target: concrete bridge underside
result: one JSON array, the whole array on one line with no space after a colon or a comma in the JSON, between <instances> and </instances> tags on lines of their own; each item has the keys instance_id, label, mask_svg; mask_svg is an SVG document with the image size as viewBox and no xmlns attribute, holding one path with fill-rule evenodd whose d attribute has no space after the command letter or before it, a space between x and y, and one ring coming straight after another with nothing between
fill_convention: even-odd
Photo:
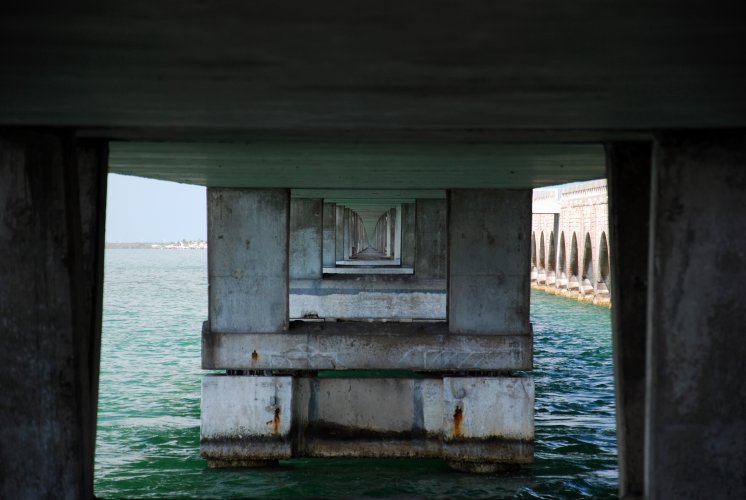
<instances>
[{"instance_id":1,"label":"concrete bridge underside","mask_svg":"<svg viewBox=\"0 0 746 500\"><path fill-rule=\"evenodd\" d=\"M211 195L211 301L203 355L232 375L205 378L220 389L271 398L263 406L221 407L203 430L206 455L215 450L233 460L246 442L210 441L233 416L257 412L248 430L274 454L329 454L331 433L355 425L392 433L397 449L474 465L480 456L499 464L529 458L532 429L524 415L512 420L504 402L517 394L530 395L529 378L511 376L531 363L528 293L531 253L530 188L608 177L610 268L619 438L620 495L631 498L746 498L746 394L741 380L746 314L738 284L746 279L746 196L746 57L741 2L476 2L466 6L416 0L404 3L296 2L133 2L77 8L62 2L7 3L0 7L0 208L0 309L4 403L0 412L0 496L11 498L92 498L107 171L209 186ZM445 320L419 323L399 312L400 323L290 322L292 295L322 295L327 283L357 280L381 293L404 290L446 294ZM366 348L381 353L374 364L388 370L393 359L405 359L422 377L361 381L353 376L331 382L312 373L331 361L361 368ZM323 235L311 253L321 260L321 272L289 257L307 248L291 236L309 228L302 216L310 214ZM352 258L371 244L392 269L413 271L382 278ZM375 418L392 392L408 416L382 423ZM288 365L264 377L264 351ZM326 401L326 393L362 394L370 387L368 399ZM423 258L416 250L434 242L442 258ZM430 208L445 222L445 240L438 222L417 219ZM480 348L485 355L464 365L459 358ZM321 302L296 314L324 314ZM294 352L282 347L289 338L300 339ZM340 406L357 410L335 421ZM363 448L371 455L381 452L371 440ZM388 215L371 223L368 212ZM415 232L404 229L414 217Z\"/></svg>"}]
</instances>

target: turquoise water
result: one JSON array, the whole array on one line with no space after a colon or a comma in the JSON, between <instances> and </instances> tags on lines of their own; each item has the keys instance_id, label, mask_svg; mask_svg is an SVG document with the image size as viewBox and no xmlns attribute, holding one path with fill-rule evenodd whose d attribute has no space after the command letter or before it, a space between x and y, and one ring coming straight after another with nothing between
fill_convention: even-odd
<instances>
[{"instance_id":1,"label":"turquoise water","mask_svg":"<svg viewBox=\"0 0 746 500\"><path fill-rule=\"evenodd\" d=\"M617 489L617 477L609 310L532 291L531 316L535 334L536 419L536 462L514 475L503 477L470 475L451 471L441 460L301 459L282 462L280 468L265 470L210 470L199 456L199 418L200 376L200 331L207 314L206 251L108 250L106 254L103 336L96 461L95 493L103 498L254 498L258 497L431 498L615 498Z\"/></svg>"}]
</instances>

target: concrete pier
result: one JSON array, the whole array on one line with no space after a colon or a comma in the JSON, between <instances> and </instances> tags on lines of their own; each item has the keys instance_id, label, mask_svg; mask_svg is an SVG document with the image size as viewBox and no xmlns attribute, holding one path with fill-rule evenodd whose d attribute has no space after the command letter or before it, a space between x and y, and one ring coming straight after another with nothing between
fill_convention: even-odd
<instances>
[{"instance_id":1,"label":"concrete pier","mask_svg":"<svg viewBox=\"0 0 746 500\"><path fill-rule=\"evenodd\" d=\"M649 261L648 330L647 349L645 441L645 497L650 498L679 498L690 497L737 498L746 490L746 389L741 374L746 356L746 344L743 340L746 312L740 287L727 285L740 282L746 275L746 190L746 133L739 131L728 133L700 132L672 132L658 134L654 145L651 196L651 237ZM694 288L702 290L697 294L685 293ZM709 478L705 486L701 477Z\"/></svg>"},{"instance_id":2,"label":"concrete pier","mask_svg":"<svg viewBox=\"0 0 746 500\"><path fill-rule=\"evenodd\" d=\"M203 383L201 453L212 466L262 466L275 459L304 456L441 457L460 470L488 472L533 461L533 380L530 376L514 377L511 372L533 369L532 338L528 317L528 271L530 215L530 190L452 190L448 199L419 201L384 210L378 219L374 239L385 251L356 250L367 244L364 218L347 206L342 226L323 220L324 199L287 198L286 190L209 190L210 264L211 317L202 331L202 367L227 371L225 376L206 376ZM316 378L319 370L412 370L428 378ZM323 233L342 230L348 257L334 267L359 274L353 280L326 267L321 275L323 247L339 237ZM384 271L401 268L402 252L415 264L411 275L391 275ZM260 228L255 217L238 218L250 205L255 214L276 221L270 228ZM267 252L267 265L251 262L253 247ZM254 295L259 280L267 280L267 294ZM269 319L257 320L258 308L270 310ZM247 271L258 266L271 272L258 275ZM279 298L285 291L289 310ZM450 268L448 282L440 274Z\"/></svg>"},{"instance_id":3,"label":"concrete pier","mask_svg":"<svg viewBox=\"0 0 746 500\"><path fill-rule=\"evenodd\" d=\"M93 498L93 484L103 282L103 266L107 144L103 141L78 141L70 131L18 130L14 132L0 131L0 256L0 319L3 347L0 351L0 364L3 384L2 423L0 427L0 498Z\"/></svg>"},{"instance_id":4,"label":"concrete pier","mask_svg":"<svg viewBox=\"0 0 746 500\"><path fill-rule=\"evenodd\" d=\"M646 142L624 142L606 144L609 199L610 244L613 248L611 271L614 284L611 291L616 398L620 493L623 498L641 498L644 490L644 464L646 350L646 323L648 307L648 262L650 206L650 191L652 152L651 144Z\"/></svg>"},{"instance_id":5,"label":"concrete pier","mask_svg":"<svg viewBox=\"0 0 746 500\"><path fill-rule=\"evenodd\" d=\"M416 219L415 240L416 253L415 258L415 267L418 278L446 279L447 274L448 251L447 242L447 200L427 199L421 199L416 202L415 215Z\"/></svg>"},{"instance_id":6,"label":"concrete pier","mask_svg":"<svg viewBox=\"0 0 746 500\"><path fill-rule=\"evenodd\" d=\"M211 329L220 332L271 332L288 330L288 235L290 200L288 190L217 189L211 187L208 191L208 246L209 318Z\"/></svg>"},{"instance_id":7,"label":"concrete pier","mask_svg":"<svg viewBox=\"0 0 746 500\"><path fill-rule=\"evenodd\" d=\"M531 209L531 192L527 190L451 190L448 226L449 241L448 268L449 330L454 333L513 335L529 335L529 271L525 263L529 259L530 248L529 233Z\"/></svg>"},{"instance_id":8,"label":"concrete pier","mask_svg":"<svg viewBox=\"0 0 746 500\"><path fill-rule=\"evenodd\" d=\"M334 267L336 260L336 246L337 242L336 219L337 211L335 203L323 203L322 211L323 223L322 236L323 240L322 257L322 267ZM312 277L319 277L315 275Z\"/></svg>"},{"instance_id":9,"label":"concrete pier","mask_svg":"<svg viewBox=\"0 0 746 500\"><path fill-rule=\"evenodd\" d=\"M324 226L322 218L323 203L321 199L292 199L290 205L290 248L289 253L290 257L290 279L320 279L322 275L322 254L329 240L334 241L333 236L323 232L330 229Z\"/></svg>"}]
</instances>

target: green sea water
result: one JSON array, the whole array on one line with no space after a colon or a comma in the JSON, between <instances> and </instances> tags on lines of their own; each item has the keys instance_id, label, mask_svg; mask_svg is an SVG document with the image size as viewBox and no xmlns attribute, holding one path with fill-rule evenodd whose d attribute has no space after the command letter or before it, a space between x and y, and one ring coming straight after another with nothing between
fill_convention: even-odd
<instances>
[{"instance_id":1,"label":"green sea water","mask_svg":"<svg viewBox=\"0 0 746 500\"><path fill-rule=\"evenodd\" d=\"M618 489L610 324L609 310L532 291L531 316L535 337L536 423L535 463L510 476L483 476L454 472L440 460L302 459L283 461L279 468L259 470L209 470L199 455L200 377L207 372L200 369L200 331L207 314L207 251L111 250L106 251L103 331L95 480L95 493L102 498L577 498L614 498Z\"/></svg>"}]
</instances>

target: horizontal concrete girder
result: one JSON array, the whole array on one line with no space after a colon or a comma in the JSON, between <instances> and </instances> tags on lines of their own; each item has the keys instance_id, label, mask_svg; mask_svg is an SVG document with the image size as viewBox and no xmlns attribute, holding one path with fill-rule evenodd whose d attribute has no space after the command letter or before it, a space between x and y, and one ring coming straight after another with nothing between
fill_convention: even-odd
<instances>
[{"instance_id":1,"label":"horizontal concrete girder","mask_svg":"<svg viewBox=\"0 0 746 500\"><path fill-rule=\"evenodd\" d=\"M207 369L287 370L294 371L365 369L404 369L426 371L473 370L496 371L531 370L533 366L533 333L521 335L465 335L448 333L447 323L337 322L292 322L289 331L274 333L229 333L211 332L205 322L202 334L202 368Z\"/></svg>"},{"instance_id":2,"label":"horizontal concrete girder","mask_svg":"<svg viewBox=\"0 0 746 500\"><path fill-rule=\"evenodd\" d=\"M411 202L411 193L420 194L426 190L424 199L443 199L428 193L453 188L529 188L597 178L604 176L604 150L599 144L497 144L493 142L463 143L449 141L372 143L354 144L338 141L319 143L300 140L276 142L157 142L139 141L110 143L109 172L216 187L276 188L281 187L304 188L305 196L323 194L325 201L330 191L347 192L350 203L334 202L354 208L358 203L367 204L372 191L392 191L387 198L395 204ZM381 213L394 204L377 204Z\"/></svg>"},{"instance_id":3,"label":"horizontal concrete girder","mask_svg":"<svg viewBox=\"0 0 746 500\"><path fill-rule=\"evenodd\" d=\"M307 456L326 457L439 457L462 462L530 463L533 459L534 422L534 383L532 377L451 377L424 379L402 378L305 378L209 375L203 378L202 393L201 455L214 466L227 466L253 461Z\"/></svg>"},{"instance_id":4,"label":"horizontal concrete girder","mask_svg":"<svg viewBox=\"0 0 746 500\"><path fill-rule=\"evenodd\" d=\"M414 269L410 267L408 268L398 267L370 266L351 267L355 264L345 264L344 266L323 268L323 274L336 274L359 275L367 274L374 275L410 275L414 274Z\"/></svg>"},{"instance_id":5,"label":"horizontal concrete girder","mask_svg":"<svg viewBox=\"0 0 746 500\"><path fill-rule=\"evenodd\" d=\"M292 280L290 288L290 319L297 319L313 317L355 320L394 320L404 318L414 320L446 320L446 299L445 280L425 280L413 275L382 275L379 268L349 269L336 267L334 277L328 273L323 280ZM412 268L383 268L388 270L412 272ZM342 274L350 270L353 274ZM374 274L364 274L367 270Z\"/></svg>"},{"instance_id":6,"label":"horizontal concrete girder","mask_svg":"<svg viewBox=\"0 0 746 500\"><path fill-rule=\"evenodd\" d=\"M333 130L331 136L368 130L380 137L395 128L404 131L510 131L516 140L557 134L567 129L604 131L584 135L592 142L642 129L745 126L746 52L741 1L666 0L636 3L538 0L534 2L479 0L457 8L451 3L420 0L401 2L288 1L208 2L134 0L115 5L100 3L95 8L75 9L63 2L3 2L0 8L0 48L4 77L0 83L0 123L4 125L85 126L87 133L130 138L147 134L161 138L196 134L255 141L256 131Z\"/></svg>"}]
</instances>

